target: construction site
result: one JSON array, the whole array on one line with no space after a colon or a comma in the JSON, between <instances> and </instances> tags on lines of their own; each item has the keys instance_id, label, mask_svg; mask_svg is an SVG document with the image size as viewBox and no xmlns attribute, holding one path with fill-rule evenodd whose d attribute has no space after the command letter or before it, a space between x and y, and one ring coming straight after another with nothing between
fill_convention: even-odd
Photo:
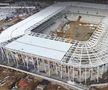
<instances>
[{"instance_id":1,"label":"construction site","mask_svg":"<svg viewBox=\"0 0 108 90\"><path fill-rule=\"evenodd\" d=\"M51 36L55 36L56 35L58 37L67 38L71 40L74 39L75 40L84 41L88 40L93 33L96 29L96 27L97 25L89 23L80 22L80 19L83 17L79 16L78 15L78 19L75 21L70 21L65 17L68 21L65 25L64 23L64 26L62 26L58 27L56 31L52 31L50 32Z\"/></svg>"},{"instance_id":2,"label":"construction site","mask_svg":"<svg viewBox=\"0 0 108 90\"><path fill-rule=\"evenodd\" d=\"M0 90L40 90L41 87L47 88L44 90L67 90L67 88L65 88L62 86L58 85L54 82L49 82L49 81L35 76L29 75L25 73L20 72L13 70L1 67L0 68Z\"/></svg>"},{"instance_id":3,"label":"construction site","mask_svg":"<svg viewBox=\"0 0 108 90\"><path fill-rule=\"evenodd\" d=\"M20 9L14 9L12 13L10 9L11 16L6 16L1 18L0 25L0 57L0 73L1 71L0 78L0 86L1 90L100 90L108 86L107 81L108 83L108 63L107 59L108 55L107 51L108 47L107 45L108 33L107 28L108 30L108 9L106 4L82 3L84 2L56 2L50 5L43 3L41 4L36 2L37 7L30 7L29 10L24 8ZM43 6L37 10L38 6Z\"/></svg>"}]
</instances>

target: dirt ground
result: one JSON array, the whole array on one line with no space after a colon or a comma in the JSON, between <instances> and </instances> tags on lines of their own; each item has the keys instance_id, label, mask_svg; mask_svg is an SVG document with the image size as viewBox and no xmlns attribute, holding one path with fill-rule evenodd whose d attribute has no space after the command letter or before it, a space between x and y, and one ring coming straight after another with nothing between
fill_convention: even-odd
<instances>
[{"instance_id":1,"label":"dirt ground","mask_svg":"<svg viewBox=\"0 0 108 90\"><path fill-rule=\"evenodd\" d=\"M52 36L53 34L58 36L59 37L63 37L67 38L81 41L85 41L88 40L96 29L97 25L95 24L88 23L84 22L79 22L81 21L77 22L79 21L72 21L68 23L66 23L62 28L61 26L58 28L59 29L53 32L52 31Z\"/></svg>"},{"instance_id":2,"label":"dirt ground","mask_svg":"<svg viewBox=\"0 0 108 90\"><path fill-rule=\"evenodd\" d=\"M10 90L4 87L0 87L0 90Z\"/></svg>"},{"instance_id":3,"label":"dirt ground","mask_svg":"<svg viewBox=\"0 0 108 90\"><path fill-rule=\"evenodd\" d=\"M100 89L96 89L99 90L108 90L108 86Z\"/></svg>"},{"instance_id":4,"label":"dirt ground","mask_svg":"<svg viewBox=\"0 0 108 90\"><path fill-rule=\"evenodd\" d=\"M76 27L74 27L75 25L74 21L73 24L70 24L72 32L72 38L76 40L84 41L89 39L91 35L91 34L95 31L88 26L84 26L87 24L83 25L77 25L76 23ZM74 28L74 29L73 30L73 28Z\"/></svg>"}]
</instances>

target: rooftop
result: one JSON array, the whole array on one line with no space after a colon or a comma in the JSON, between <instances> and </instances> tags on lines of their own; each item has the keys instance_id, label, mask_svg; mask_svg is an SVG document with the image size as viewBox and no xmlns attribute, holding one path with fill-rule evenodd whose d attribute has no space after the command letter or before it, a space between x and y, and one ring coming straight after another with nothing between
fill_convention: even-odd
<instances>
[{"instance_id":1,"label":"rooftop","mask_svg":"<svg viewBox=\"0 0 108 90\"><path fill-rule=\"evenodd\" d=\"M37 55L43 57L52 59L57 60L59 60L60 61L69 49L71 46L71 44L63 42L51 40L38 37L31 36L27 35L24 36L12 42L7 45L6 44L6 48L7 48L18 51L18 52L22 52L34 55Z\"/></svg>"}]
</instances>

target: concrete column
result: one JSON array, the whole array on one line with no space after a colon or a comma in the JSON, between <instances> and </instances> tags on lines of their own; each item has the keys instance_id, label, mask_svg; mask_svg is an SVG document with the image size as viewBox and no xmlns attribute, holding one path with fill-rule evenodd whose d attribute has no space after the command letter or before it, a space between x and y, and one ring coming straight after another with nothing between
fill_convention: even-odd
<instances>
[{"instance_id":1,"label":"concrete column","mask_svg":"<svg viewBox=\"0 0 108 90\"><path fill-rule=\"evenodd\" d=\"M52 61L53 65L53 71L55 74L55 63L53 62Z\"/></svg>"},{"instance_id":2,"label":"concrete column","mask_svg":"<svg viewBox=\"0 0 108 90\"><path fill-rule=\"evenodd\" d=\"M97 82L99 82L99 67L97 67Z\"/></svg>"},{"instance_id":3,"label":"concrete column","mask_svg":"<svg viewBox=\"0 0 108 90\"><path fill-rule=\"evenodd\" d=\"M37 62L37 70L39 73L39 63L38 56L36 60Z\"/></svg>"},{"instance_id":4,"label":"concrete column","mask_svg":"<svg viewBox=\"0 0 108 90\"><path fill-rule=\"evenodd\" d=\"M12 51L10 52L11 54L11 56L14 61L14 63L16 63L16 59L15 56L14 56Z\"/></svg>"},{"instance_id":5,"label":"concrete column","mask_svg":"<svg viewBox=\"0 0 108 90\"><path fill-rule=\"evenodd\" d=\"M48 71L49 69L48 75L50 76L51 75L50 68L50 61L48 59Z\"/></svg>"},{"instance_id":6,"label":"concrete column","mask_svg":"<svg viewBox=\"0 0 108 90\"><path fill-rule=\"evenodd\" d=\"M45 60L43 60L45 72L48 71L46 69L46 65Z\"/></svg>"},{"instance_id":7,"label":"concrete column","mask_svg":"<svg viewBox=\"0 0 108 90\"><path fill-rule=\"evenodd\" d=\"M4 49L2 47L1 50L2 60L4 60Z\"/></svg>"},{"instance_id":8,"label":"concrete column","mask_svg":"<svg viewBox=\"0 0 108 90\"><path fill-rule=\"evenodd\" d=\"M28 65L28 56L27 55L25 59L27 66L27 70L29 68Z\"/></svg>"},{"instance_id":9,"label":"concrete column","mask_svg":"<svg viewBox=\"0 0 108 90\"><path fill-rule=\"evenodd\" d=\"M61 70L63 70L62 65L61 63L60 70L61 68L60 74L62 79L63 74L62 76L63 72L62 74L63 71Z\"/></svg>"},{"instance_id":10,"label":"concrete column","mask_svg":"<svg viewBox=\"0 0 108 90\"><path fill-rule=\"evenodd\" d=\"M24 66L25 66L25 60L23 55L21 53L21 58L23 62Z\"/></svg>"},{"instance_id":11,"label":"concrete column","mask_svg":"<svg viewBox=\"0 0 108 90\"><path fill-rule=\"evenodd\" d=\"M68 67L68 80L70 80L70 66L66 66Z\"/></svg>"},{"instance_id":12,"label":"concrete column","mask_svg":"<svg viewBox=\"0 0 108 90\"><path fill-rule=\"evenodd\" d=\"M6 57L8 61L8 64L10 64L8 52L9 51L5 50Z\"/></svg>"},{"instance_id":13,"label":"concrete column","mask_svg":"<svg viewBox=\"0 0 108 90\"><path fill-rule=\"evenodd\" d=\"M87 77L86 74L87 76L86 68L85 66L85 85L86 83Z\"/></svg>"},{"instance_id":14,"label":"concrete column","mask_svg":"<svg viewBox=\"0 0 108 90\"><path fill-rule=\"evenodd\" d=\"M56 76L58 73L57 64L55 62L56 72Z\"/></svg>"},{"instance_id":15,"label":"concrete column","mask_svg":"<svg viewBox=\"0 0 108 90\"><path fill-rule=\"evenodd\" d=\"M80 83L81 81L81 68L79 66L79 73Z\"/></svg>"},{"instance_id":16,"label":"concrete column","mask_svg":"<svg viewBox=\"0 0 108 90\"><path fill-rule=\"evenodd\" d=\"M35 70L36 66L35 68L35 62L32 56L31 55L31 60Z\"/></svg>"},{"instance_id":17,"label":"concrete column","mask_svg":"<svg viewBox=\"0 0 108 90\"><path fill-rule=\"evenodd\" d=\"M102 75L105 71L105 67L104 69L105 66L103 64L102 69Z\"/></svg>"},{"instance_id":18,"label":"concrete column","mask_svg":"<svg viewBox=\"0 0 108 90\"><path fill-rule=\"evenodd\" d=\"M18 53L15 53L16 57L17 69L19 67L18 60L19 60Z\"/></svg>"},{"instance_id":19,"label":"concrete column","mask_svg":"<svg viewBox=\"0 0 108 90\"><path fill-rule=\"evenodd\" d=\"M74 65L73 68L73 83L74 81L74 74L75 76L74 72L75 74L74 69Z\"/></svg>"},{"instance_id":20,"label":"concrete column","mask_svg":"<svg viewBox=\"0 0 108 90\"><path fill-rule=\"evenodd\" d=\"M93 68L91 68L91 74L90 72L91 76L90 74L91 77L91 81L92 79Z\"/></svg>"}]
</instances>

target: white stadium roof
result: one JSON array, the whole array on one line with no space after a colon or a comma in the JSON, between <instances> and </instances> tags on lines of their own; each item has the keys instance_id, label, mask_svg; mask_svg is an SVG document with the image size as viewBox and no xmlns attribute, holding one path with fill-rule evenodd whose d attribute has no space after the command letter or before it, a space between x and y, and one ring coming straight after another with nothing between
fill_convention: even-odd
<instances>
[{"instance_id":1,"label":"white stadium roof","mask_svg":"<svg viewBox=\"0 0 108 90\"><path fill-rule=\"evenodd\" d=\"M62 58L62 61L74 66L79 67L95 67L108 63L108 59L107 61L108 55L108 17L104 18L100 23L95 31L92 35L89 40L85 41L76 41L72 42L72 46L71 44L66 44L63 42L55 41L37 37L31 36L29 36L25 34L25 31L27 31L32 30L34 26L36 27L58 13L71 4L74 8L73 3L62 3L55 4L47 8L36 14L35 14L13 26L4 31L0 36L0 43L4 42L13 38L24 34L26 35L25 36L24 36L6 45L6 48L19 51L29 53L35 55L41 56L57 60L61 60ZM88 7L92 9L89 9L88 10L92 11L95 7L95 5L93 5L93 8L91 8L89 4L84 8ZM104 9L106 11L105 5L103 8L99 8L103 9L101 13L101 11L100 9L100 12L98 12L103 14L103 11ZM77 6L75 7L80 7L80 5L83 9L83 3L81 3ZM63 58L64 54L66 56ZM79 10L78 8L77 10ZM95 9L97 10L99 9ZM3 47L5 47L4 45ZM91 14L92 16L92 13Z\"/></svg>"},{"instance_id":2,"label":"white stadium roof","mask_svg":"<svg viewBox=\"0 0 108 90\"><path fill-rule=\"evenodd\" d=\"M71 46L71 44L63 42L51 40L37 37L33 36L26 35L16 40L11 43L10 42L7 46L6 44L6 48L18 51L24 52L30 54L41 56L43 57L52 59L57 60L61 60L66 53L69 49Z\"/></svg>"},{"instance_id":3,"label":"white stadium roof","mask_svg":"<svg viewBox=\"0 0 108 90\"><path fill-rule=\"evenodd\" d=\"M49 19L63 10L69 5L67 4L68 5L60 4L55 4L53 5L52 5L46 8L35 14L20 22L10 27L2 32L0 36L0 43L4 42L11 39L19 36L25 34L25 32L33 29Z\"/></svg>"}]
</instances>

